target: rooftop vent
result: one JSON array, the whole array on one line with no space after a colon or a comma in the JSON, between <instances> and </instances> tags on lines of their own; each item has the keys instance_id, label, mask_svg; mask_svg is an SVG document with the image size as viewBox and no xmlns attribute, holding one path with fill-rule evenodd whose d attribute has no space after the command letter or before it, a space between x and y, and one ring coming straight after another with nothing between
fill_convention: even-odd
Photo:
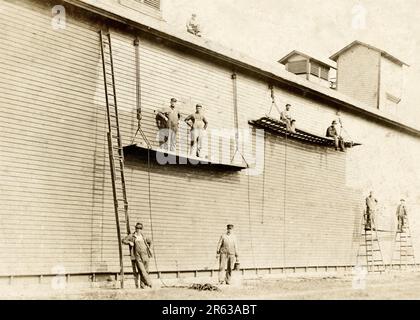
<instances>
[{"instance_id":1,"label":"rooftop vent","mask_svg":"<svg viewBox=\"0 0 420 320\"><path fill-rule=\"evenodd\" d=\"M280 63L285 65L287 71L291 72L308 80L319 84L323 86L333 88L333 80L335 76L332 71L336 69L335 63L333 61L326 59L319 59L304 53L300 51L294 50L278 61Z\"/></svg>"}]
</instances>

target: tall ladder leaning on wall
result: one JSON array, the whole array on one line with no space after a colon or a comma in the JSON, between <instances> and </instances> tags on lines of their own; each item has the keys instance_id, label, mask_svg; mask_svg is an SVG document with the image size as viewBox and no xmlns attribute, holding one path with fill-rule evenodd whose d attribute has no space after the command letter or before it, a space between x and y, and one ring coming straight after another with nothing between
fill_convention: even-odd
<instances>
[{"instance_id":1,"label":"tall ladder leaning on wall","mask_svg":"<svg viewBox=\"0 0 420 320\"><path fill-rule=\"evenodd\" d=\"M408 218L408 216L404 216L404 224L402 228L402 232L396 232L394 243L394 245L391 262L392 268L397 265L401 268L408 268L409 265L414 266L416 265L414 252L414 248L412 242L411 233Z\"/></svg>"},{"instance_id":2,"label":"tall ladder leaning on wall","mask_svg":"<svg viewBox=\"0 0 420 320\"><path fill-rule=\"evenodd\" d=\"M371 229L366 230L365 225L366 227L367 217L366 210L364 210L361 225L360 236L360 241L357 256L357 266L365 266L368 272L376 273L381 273L385 271L385 266L379 241L375 221L373 217L371 219Z\"/></svg>"},{"instance_id":3,"label":"tall ladder leaning on wall","mask_svg":"<svg viewBox=\"0 0 420 320\"><path fill-rule=\"evenodd\" d=\"M111 37L110 32L99 31L100 38L102 62L103 67L104 85L106 101L106 109L108 128L107 134L108 142L110 166L113 195L118 243L120 266L120 278L121 288L124 288L124 257L122 247L122 242L121 230L125 224L127 235L130 231L129 216L124 171L124 159L123 148L120 131L118 113L114 71L112 52ZM134 267L133 265L133 274L135 273Z\"/></svg>"}]
</instances>

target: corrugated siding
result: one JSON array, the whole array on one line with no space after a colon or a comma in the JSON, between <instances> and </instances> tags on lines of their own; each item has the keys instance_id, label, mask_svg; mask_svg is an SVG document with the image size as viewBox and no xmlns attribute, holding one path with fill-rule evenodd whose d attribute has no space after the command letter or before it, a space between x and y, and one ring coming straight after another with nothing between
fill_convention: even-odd
<instances>
[{"instance_id":1,"label":"corrugated siding","mask_svg":"<svg viewBox=\"0 0 420 320\"><path fill-rule=\"evenodd\" d=\"M50 8L36 7L31 3L1 1L2 13L0 43L0 58L2 65L0 84L0 103L2 118L2 132L0 145L1 231L0 274L26 274L49 273L58 266L63 266L67 272L90 272L107 265L111 268L119 263L114 259L117 247L115 241L116 237L107 169L104 108L98 36L94 27L74 21L68 16L65 30L54 31L51 27Z\"/></svg>"},{"instance_id":2,"label":"corrugated siding","mask_svg":"<svg viewBox=\"0 0 420 320\"><path fill-rule=\"evenodd\" d=\"M354 216L359 214L360 208L355 200L355 191L342 186L345 179L345 155L319 148L308 147L289 141L286 152L284 138L268 136L266 151L266 174L248 177L245 173L222 173L202 171L189 168L153 166L151 170L151 189L152 219L159 270L192 270L212 267L218 237L227 223L234 222L241 242L241 262L244 267L253 267L311 265L331 265L352 263L353 236L359 222ZM175 96L181 101L181 112L186 115L193 111L195 102L203 103L211 128L233 128L233 109L231 72L212 66L193 57L152 43L143 39L140 43L141 99L144 116L142 124L149 139L153 140L156 133L153 112L157 107L167 105L170 97ZM270 97L267 85L238 74L239 126L248 129L247 121L262 116L270 107ZM150 214L148 206L148 182L145 164L130 158L127 163L130 209L133 219L141 219L150 228ZM114 51L125 56L116 58L120 64L117 73L122 78L123 70L133 70L134 65L133 38L114 33ZM131 88L131 101L123 108L120 102L126 144L130 143L136 129L135 110L129 111L130 106L135 106L135 88ZM141 143L139 136L136 142Z\"/></svg>"}]
</instances>

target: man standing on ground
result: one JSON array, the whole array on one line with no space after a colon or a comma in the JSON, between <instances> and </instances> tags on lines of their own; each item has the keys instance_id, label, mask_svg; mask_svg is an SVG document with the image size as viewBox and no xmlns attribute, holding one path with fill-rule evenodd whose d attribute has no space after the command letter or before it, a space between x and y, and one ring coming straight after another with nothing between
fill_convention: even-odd
<instances>
[{"instance_id":1,"label":"man standing on ground","mask_svg":"<svg viewBox=\"0 0 420 320\"><path fill-rule=\"evenodd\" d=\"M161 143L160 148L162 148L166 145L166 149L172 151L176 151L177 135L179 123L181 116L176 106L177 99L173 98L170 101L170 107L163 110L157 113L157 119L159 118L163 120L165 124L165 129L159 129L160 134L163 130L166 139L159 139ZM162 141L167 141L165 142L162 143Z\"/></svg>"},{"instance_id":2,"label":"man standing on ground","mask_svg":"<svg viewBox=\"0 0 420 320\"><path fill-rule=\"evenodd\" d=\"M403 199L401 199L396 211L398 224L398 232L403 232L403 228L405 225L405 220L407 217L407 210L405 204L405 200Z\"/></svg>"},{"instance_id":3,"label":"man standing on ground","mask_svg":"<svg viewBox=\"0 0 420 320\"><path fill-rule=\"evenodd\" d=\"M206 130L208 123L202 111L202 104L196 104L196 113L189 115L186 119L185 117L185 122L190 126L191 130L191 147L190 154L193 155L195 151L195 154L199 158L202 145L202 141L204 133L204 130Z\"/></svg>"},{"instance_id":4,"label":"man standing on ground","mask_svg":"<svg viewBox=\"0 0 420 320\"><path fill-rule=\"evenodd\" d=\"M371 230L372 228L372 220L374 219L374 215L376 211L378 201L375 197L374 199L373 191L370 191L370 193L368 197L366 199L366 219L365 230Z\"/></svg>"},{"instance_id":5,"label":"man standing on ground","mask_svg":"<svg viewBox=\"0 0 420 320\"><path fill-rule=\"evenodd\" d=\"M238 248L236 236L233 234L233 230L234 226L231 224L227 224L227 232L220 237L217 248L217 254L220 255L219 262L219 283L222 284L225 282L229 285L234 267L235 261L238 262Z\"/></svg>"},{"instance_id":6,"label":"man standing on ground","mask_svg":"<svg viewBox=\"0 0 420 320\"><path fill-rule=\"evenodd\" d=\"M150 238L144 236L143 231L143 223L137 223L135 227L135 232L125 237L122 241L125 244L130 246L130 250L131 260L132 261L136 288L143 288L146 286L153 287L148 273L149 269L149 260L152 256L151 248L152 242Z\"/></svg>"},{"instance_id":7,"label":"man standing on ground","mask_svg":"<svg viewBox=\"0 0 420 320\"><path fill-rule=\"evenodd\" d=\"M345 144L343 139L338 133L335 127L337 123L334 119L330 127L328 127L326 134L327 137L330 137L334 139L335 148L336 152L340 147L340 151L344 152L345 150Z\"/></svg>"}]
</instances>

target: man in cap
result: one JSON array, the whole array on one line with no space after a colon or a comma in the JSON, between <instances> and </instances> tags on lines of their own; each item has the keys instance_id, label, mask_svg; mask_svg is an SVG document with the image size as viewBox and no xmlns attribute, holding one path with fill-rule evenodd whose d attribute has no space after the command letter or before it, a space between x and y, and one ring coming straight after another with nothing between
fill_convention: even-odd
<instances>
[{"instance_id":1,"label":"man in cap","mask_svg":"<svg viewBox=\"0 0 420 320\"><path fill-rule=\"evenodd\" d=\"M335 126L337 125L337 121L333 120L331 126L328 127L326 134L327 137L330 137L334 139L335 148L336 152L340 147L340 151L344 152L345 150L345 144L343 138L339 135Z\"/></svg>"},{"instance_id":2,"label":"man in cap","mask_svg":"<svg viewBox=\"0 0 420 320\"><path fill-rule=\"evenodd\" d=\"M196 36L201 37L201 28L197 20L197 16L194 12L191 17L187 22L186 24L187 30L190 33Z\"/></svg>"},{"instance_id":3,"label":"man in cap","mask_svg":"<svg viewBox=\"0 0 420 320\"><path fill-rule=\"evenodd\" d=\"M200 157L201 147L202 149L202 141L204 133L208 125L208 123L202 111L202 105L197 103L196 108L196 112L188 116L185 120L187 124L191 129L191 146L190 155L194 154L198 157Z\"/></svg>"},{"instance_id":4,"label":"man in cap","mask_svg":"<svg viewBox=\"0 0 420 320\"><path fill-rule=\"evenodd\" d=\"M176 145L177 135L179 123L181 116L177 107L176 108L177 99L173 97L170 101L170 106L159 112L158 112L156 117L159 130L160 147L172 151L176 151ZM160 124L158 123L160 120Z\"/></svg>"},{"instance_id":5,"label":"man in cap","mask_svg":"<svg viewBox=\"0 0 420 320\"><path fill-rule=\"evenodd\" d=\"M135 232L128 235L122 240L123 243L130 246L130 252L133 269L136 288L143 288L146 286L153 287L148 273L149 271L149 259L153 256L151 251L151 247L152 243L151 239L145 236L142 231L143 229L143 223L137 223L135 227Z\"/></svg>"},{"instance_id":6,"label":"man in cap","mask_svg":"<svg viewBox=\"0 0 420 320\"><path fill-rule=\"evenodd\" d=\"M227 224L227 232L221 235L217 248L217 254L220 255L219 260L219 283L222 284L225 282L229 285L234 267L235 261L238 262L238 248L236 236L232 233L234 226L231 224Z\"/></svg>"},{"instance_id":7,"label":"man in cap","mask_svg":"<svg viewBox=\"0 0 420 320\"><path fill-rule=\"evenodd\" d=\"M397 207L396 216L397 214L398 228L398 232L403 232L403 228L405 224L405 220L407 217L407 210L405 204L405 200L401 198L400 203Z\"/></svg>"},{"instance_id":8,"label":"man in cap","mask_svg":"<svg viewBox=\"0 0 420 320\"><path fill-rule=\"evenodd\" d=\"M290 104L286 104L285 109L280 114L280 120L286 124L286 127L287 131L291 132L295 132L295 122L297 122L293 119L292 118L290 110L291 106Z\"/></svg>"},{"instance_id":9,"label":"man in cap","mask_svg":"<svg viewBox=\"0 0 420 320\"><path fill-rule=\"evenodd\" d=\"M371 230L372 228L372 220L374 219L374 215L376 211L378 200L374 197L373 192L374 191L370 191L369 195L366 199L366 213L365 230Z\"/></svg>"}]
</instances>

